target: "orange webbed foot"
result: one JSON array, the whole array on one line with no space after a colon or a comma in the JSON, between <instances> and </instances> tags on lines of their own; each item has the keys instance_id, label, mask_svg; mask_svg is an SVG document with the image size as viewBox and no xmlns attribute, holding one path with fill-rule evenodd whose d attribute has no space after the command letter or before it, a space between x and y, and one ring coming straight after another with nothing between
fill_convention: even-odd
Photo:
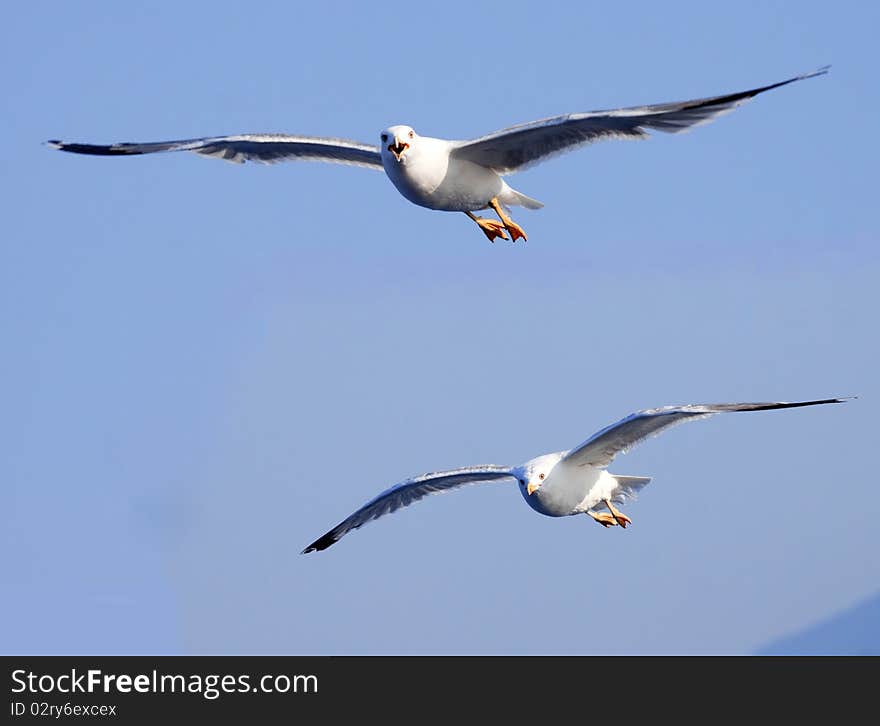
<instances>
[{"instance_id":1,"label":"orange webbed foot","mask_svg":"<svg viewBox=\"0 0 880 726\"><path fill-rule=\"evenodd\" d=\"M508 238L505 232L505 225L494 220L483 218L475 218L474 220L489 240L490 242L494 242L495 238L508 239Z\"/></svg>"},{"instance_id":2,"label":"orange webbed foot","mask_svg":"<svg viewBox=\"0 0 880 726\"><path fill-rule=\"evenodd\" d=\"M604 527L617 526L617 522L612 515L605 513L586 512L592 519Z\"/></svg>"}]
</instances>

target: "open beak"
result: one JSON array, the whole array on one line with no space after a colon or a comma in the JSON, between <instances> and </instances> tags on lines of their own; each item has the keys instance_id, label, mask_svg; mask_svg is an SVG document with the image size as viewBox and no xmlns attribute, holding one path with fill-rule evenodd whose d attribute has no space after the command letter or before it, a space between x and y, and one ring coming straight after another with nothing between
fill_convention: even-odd
<instances>
[{"instance_id":1,"label":"open beak","mask_svg":"<svg viewBox=\"0 0 880 726\"><path fill-rule=\"evenodd\" d=\"M540 484L533 482L535 481L530 481L527 486L527 494L532 495L540 486Z\"/></svg>"},{"instance_id":2,"label":"open beak","mask_svg":"<svg viewBox=\"0 0 880 726\"><path fill-rule=\"evenodd\" d=\"M394 142L387 147L389 151L393 153L398 163L401 159L404 151L409 148L409 144L404 142L399 141L395 135Z\"/></svg>"}]
</instances>

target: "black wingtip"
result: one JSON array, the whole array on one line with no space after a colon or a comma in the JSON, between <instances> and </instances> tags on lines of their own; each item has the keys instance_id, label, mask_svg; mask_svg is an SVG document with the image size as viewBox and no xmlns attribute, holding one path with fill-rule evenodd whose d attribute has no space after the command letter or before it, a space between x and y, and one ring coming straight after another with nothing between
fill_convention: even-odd
<instances>
[{"instance_id":1,"label":"black wingtip","mask_svg":"<svg viewBox=\"0 0 880 726\"><path fill-rule=\"evenodd\" d=\"M321 551L326 549L339 540L331 533L327 533L306 547L300 554L307 554L314 551Z\"/></svg>"},{"instance_id":2,"label":"black wingtip","mask_svg":"<svg viewBox=\"0 0 880 726\"><path fill-rule=\"evenodd\" d=\"M843 403L854 397L840 397L838 398L821 399L815 400L792 402L787 402L779 405L782 407L790 408L795 407L800 407L816 405L831 404Z\"/></svg>"},{"instance_id":3,"label":"black wingtip","mask_svg":"<svg viewBox=\"0 0 880 726\"><path fill-rule=\"evenodd\" d=\"M71 143L64 142L60 140L52 139L45 143L52 148L71 153L105 156L126 155L137 155L144 152L138 151L134 151L117 146Z\"/></svg>"},{"instance_id":4,"label":"black wingtip","mask_svg":"<svg viewBox=\"0 0 880 726\"><path fill-rule=\"evenodd\" d=\"M834 404L844 403L847 401L857 398L855 395L850 397L844 397L824 399L804 401L794 402L788 402L771 404L766 408L791 408L811 406L815 405Z\"/></svg>"},{"instance_id":5,"label":"black wingtip","mask_svg":"<svg viewBox=\"0 0 880 726\"><path fill-rule=\"evenodd\" d=\"M753 403L731 404L718 404L715 406L716 412L729 411L763 411L785 409L830 404L838 404L846 402L856 397L844 397L788 402L769 402Z\"/></svg>"},{"instance_id":6,"label":"black wingtip","mask_svg":"<svg viewBox=\"0 0 880 726\"><path fill-rule=\"evenodd\" d=\"M783 81L772 84L746 92L745 96L752 97L768 91L803 80L827 74L832 66L830 64L821 67L813 71L801 74Z\"/></svg>"}]
</instances>

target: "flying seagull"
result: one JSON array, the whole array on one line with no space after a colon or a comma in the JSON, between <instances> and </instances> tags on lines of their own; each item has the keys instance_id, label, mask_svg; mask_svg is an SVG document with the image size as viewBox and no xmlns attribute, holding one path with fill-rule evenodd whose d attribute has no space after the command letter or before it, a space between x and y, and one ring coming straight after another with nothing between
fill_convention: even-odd
<instances>
[{"instance_id":1,"label":"flying seagull","mask_svg":"<svg viewBox=\"0 0 880 726\"><path fill-rule=\"evenodd\" d=\"M509 186L502 177L530 167L556 155L602 139L646 139L649 130L678 133L727 113L760 93L828 72L828 65L813 72L743 92L694 100L584 113L570 113L506 128L472 140L448 140L418 135L409 125L392 125L381 132L379 146L344 139L273 134L245 134L160 142L99 145L48 140L51 147L74 153L111 156L134 155L166 151L189 151L238 163L249 161L269 163L285 160L313 160L361 166L384 171L401 194L415 204L435 210L463 212L475 222L491 242L497 238L526 239L525 231L509 217L510 205L538 209L544 205ZM473 212L492 208L501 221L476 216Z\"/></svg>"},{"instance_id":2,"label":"flying seagull","mask_svg":"<svg viewBox=\"0 0 880 726\"><path fill-rule=\"evenodd\" d=\"M623 503L651 481L650 477L613 475L606 470L618 454L624 453L634 445L675 425L706 418L725 412L773 410L845 402L844 397L798 402L731 403L672 406L644 410L630 415L596 433L584 442L571 450L541 455L515 467L484 465L425 474L399 483L382 492L304 549L301 554L327 549L349 532L373 520L409 505L431 494L444 493L469 484L501 481L516 482L525 501L537 512L552 517L586 514L604 527L618 526L625 527L633 521L615 507Z\"/></svg>"}]
</instances>

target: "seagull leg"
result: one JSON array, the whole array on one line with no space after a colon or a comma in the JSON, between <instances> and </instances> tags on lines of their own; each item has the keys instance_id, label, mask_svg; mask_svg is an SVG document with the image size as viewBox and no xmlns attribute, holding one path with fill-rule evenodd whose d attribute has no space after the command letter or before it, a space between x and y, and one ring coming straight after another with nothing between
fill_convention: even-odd
<instances>
[{"instance_id":1,"label":"seagull leg","mask_svg":"<svg viewBox=\"0 0 880 726\"><path fill-rule=\"evenodd\" d=\"M609 499L605 499L604 502L606 506L610 511L611 515L622 528L626 528L627 524L631 524L632 520L615 508Z\"/></svg>"},{"instance_id":2,"label":"seagull leg","mask_svg":"<svg viewBox=\"0 0 880 726\"><path fill-rule=\"evenodd\" d=\"M505 225L490 219L477 217L471 211L465 211L465 214L469 217L476 223L491 242L497 237L504 239L508 239L505 233Z\"/></svg>"},{"instance_id":3,"label":"seagull leg","mask_svg":"<svg viewBox=\"0 0 880 726\"><path fill-rule=\"evenodd\" d=\"M496 198L490 199L490 205L499 217L510 234L513 242L520 238L527 242L527 237L523 229L517 224L506 214Z\"/></svg>"}]
</instances>

